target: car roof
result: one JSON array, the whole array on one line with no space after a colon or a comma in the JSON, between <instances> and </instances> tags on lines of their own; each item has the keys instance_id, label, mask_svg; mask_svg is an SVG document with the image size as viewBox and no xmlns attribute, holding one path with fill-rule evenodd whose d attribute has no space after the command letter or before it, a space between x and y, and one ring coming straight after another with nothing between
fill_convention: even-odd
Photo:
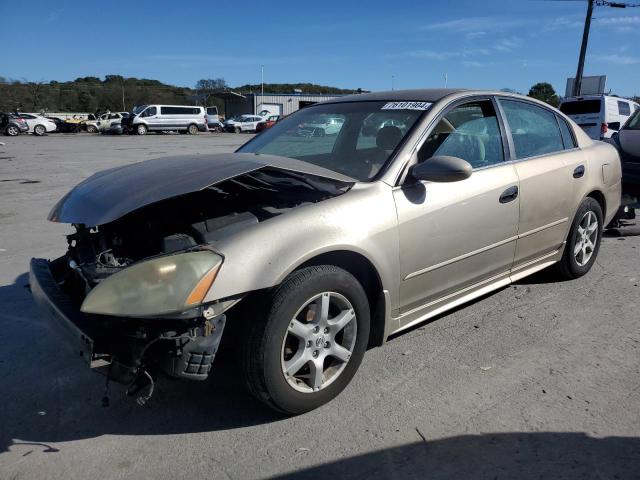
<instances>
[{"instance_id":1,"label":"car roof","mask_svg":"<svg viewBox=\"0 0 640 480\"><path fill-rule=\"evenodd\" d=\"M334 103L360 101L418 101L434 103L449 95L465 92L472 92L472 90L462 89L449 89L444 88L440 89L414 89L386 91L349 95L336 98L326 103Z\"/></svg>"}]
</instances>

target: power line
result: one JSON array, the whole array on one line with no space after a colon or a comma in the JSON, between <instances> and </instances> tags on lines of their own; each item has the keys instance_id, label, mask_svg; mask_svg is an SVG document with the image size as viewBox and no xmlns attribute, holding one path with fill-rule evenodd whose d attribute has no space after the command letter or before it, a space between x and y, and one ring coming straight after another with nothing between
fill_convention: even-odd
<instances>
[{"instance_id":1,"label":"power line","mask_svg":"<svg viewBox=\"0 0 640 480\"><path fill-rule=\"evenodd\" d=\"M586 53L593 11L594 6L601 6L613 8L629 8L640 7L640 4L633 4L621 2L615 2L607 0L587 0L587 10L579 58L577 70L572 92L574 96L579 96L581 91Z\"/></svg>"}]
</instances>

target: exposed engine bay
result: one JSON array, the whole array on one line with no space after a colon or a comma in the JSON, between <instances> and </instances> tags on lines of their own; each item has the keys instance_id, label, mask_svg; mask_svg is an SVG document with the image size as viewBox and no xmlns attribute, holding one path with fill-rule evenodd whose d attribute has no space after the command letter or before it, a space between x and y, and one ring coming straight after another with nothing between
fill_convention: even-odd
<instances>
[{"instance_id":1,"label":"exposed engine bay","mask_svg":"<svg viewBox=\"0 0 640 480\"><path fill-rule=\"evenodd\" d=\"M49 263L48 267L57 285L66 295L77 312L91 290L111 276L143 260L205 249L215 251L216 242L298 207L318 202L345 193L352 184L322 177L265 167L196 191L147 205L111 222L97 226L74 224L76 232L67 236L68 248L66 255ZM170 317L152 318L126 318L119 316L81 314L80 324L93 342L87 352L91 364L110 378L127 385L131 391L148 388L148 394L139 398L142 404L153 390L153 379L160 370L174 377L202 380L207 378L224 328L226 317L215 305L200 305Z\"/></svg>"},{"instance_id":2,"label":"exposed engine bay","mask_svg":"<svg viewBox=\"0 0 640 480\"><path fill-rule=\"evenodd\" d=\"M282 214L291 209L339 195L347 191L350 185L333 180L274 169L262 169L226 181L199 191L162 201L137 210L113 222L95 227L75 225L77 232L67 237L69 245L68 257L71 267L78 275L84 284L84 288L87 292L105 278L144 258L186 250L205 244L215 246L216 242L251 226ZM76 298L81 299L81 292L75 292Z\"/></svg>"}]
</instances>

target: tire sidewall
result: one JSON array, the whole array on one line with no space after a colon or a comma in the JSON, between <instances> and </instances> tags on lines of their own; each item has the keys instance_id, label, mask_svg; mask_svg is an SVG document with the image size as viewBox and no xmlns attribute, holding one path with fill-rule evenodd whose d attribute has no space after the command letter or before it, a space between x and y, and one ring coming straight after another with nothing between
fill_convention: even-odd
<instances>
[{"instance_id":1,"label":"tire sidewall","mask_svg":"<svg viewBox=\"0 0 640 480\"><path fill-rule=\"evenodd\" d=\"M197 125L193 124L192 124L188 126L187 130L188 134L193 135L197 134L198 133L198 129Z\"/></svg>"},{"instance_id":2,"label":"tire sidewall","mask_svg":"<svg viewBox=\"0 0 640 480\"><path fill-rule=\"evenodd\" d=\"M594 198L588 197L583 200L578 209L573 221L566 244L567 254L566 260L567 266L573 276L578 277L587 273L592 267L597 257L601 242L603 230L603 213L600 205ZM589 261L583 266L578 265L573 252L576 241L576 232L580 223L588 211L592 211L596 216L598 224L597 236L593 253Z\"/></svg>"},{"instance_id":3,"label":"tire sidewall","mask_svg":"<svg viewBox=\"0 0 640 480\"><path fill-rule=\"evenodd\" d=\"M341 392L354 376L361 362L367 347L370 327L370 311L366 294L357 280L350 274L342 269L332 268L319 275L309 277L271 310L265 331L261 354L264 370L264 379L269 395L278 407L289 413L302 413L313 409L329 401ZM293 389L286 380L281 365L282 345L291 320L297 312L308 300L325 291L336 292L346 297L356 312L357 329L356 342L350 360L338 378L325 388L316 392L303 393Z\"/></svg>"},{"instance_id":4,"label":"tire sidewall","mask_svg":"<svg viewBox=\"0 0 640 480\"><path fill-rule=\"evenodd\" d=\"M147 131L147 127L144 124L140 124L136 126L136 133L139 135L146 135Z\"/></svg>"},{"instance_id":5,"label":"tire sidewall","mask_svg":"<svg viewBox=\"0 0 640 480\"><path fill-rule=\"evenodd\" d=\"M20 133L18 128L10 125L7 129L6 132L8 136L16 136Z\"/></svg>"},{"instance_id":6,"label":"tire sidewall","mask_svg":"<svg viewBox=\"0 0 640 480\"><path fill-rule=\"evenodd\" d=\"M34 128L34 134L37 136L43 136L46 132L46 130L44 126L40 125L36 125Z\"/></svg>"}]
</instances>

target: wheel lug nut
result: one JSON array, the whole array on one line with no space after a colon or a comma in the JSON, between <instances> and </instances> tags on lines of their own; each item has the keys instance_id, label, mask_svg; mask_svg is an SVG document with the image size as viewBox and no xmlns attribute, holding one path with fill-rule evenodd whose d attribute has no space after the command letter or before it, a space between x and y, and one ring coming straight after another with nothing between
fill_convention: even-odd
<instances>
[{"instance_id":1,"label":"wheel lug nut","mask_svg":"<svg viewBox=\"0 0 640 480\"><path fill-rule=\"evenodd\" d=\"M313 333L317 333L319 332L319 328L320 327L316 326L313 331L315 332Z\"/></svg>"},{"instance_id":2,"label":"wheel lug nut","mask_svg":"<svg viewBox=\"0 0 640 480\"><path fill-rule=\"evenodd\" d=\"M312 357L317 357L319 353L318 350L314 350L312 354L314 356Z\"/></svg>"},{"instance_id":3,"label":"wheel lug nut","mask_svg":"<svg viewBox=\"0 0 640 480\"><path fill-rule=\"evenodd\" d=\"M327 334L325 333L329 333L329 328L327 327L324 328L324 333Z\"/></svg>"},{"instance_id":4,"label":"wheel lug nut","mask_svg":"<svg viewBox=\"0 0 640 480\"><path fill-rule=\"evenodd\" d=\"M306 342L306 346L309 347L313 346L312 345L312 341L310 340L309 340Z\"/></svg>"},{"instance_id":5,"label":"wheel lug nut","mask_svg":"<svg viewBox=\"0 0 640 480\"><path fill-rule=\"evenodd\" d=\"M330 347L330 343L328 342L326 342L324 346L324 347L328 349Z\"/></svg>"}]
</instances>

